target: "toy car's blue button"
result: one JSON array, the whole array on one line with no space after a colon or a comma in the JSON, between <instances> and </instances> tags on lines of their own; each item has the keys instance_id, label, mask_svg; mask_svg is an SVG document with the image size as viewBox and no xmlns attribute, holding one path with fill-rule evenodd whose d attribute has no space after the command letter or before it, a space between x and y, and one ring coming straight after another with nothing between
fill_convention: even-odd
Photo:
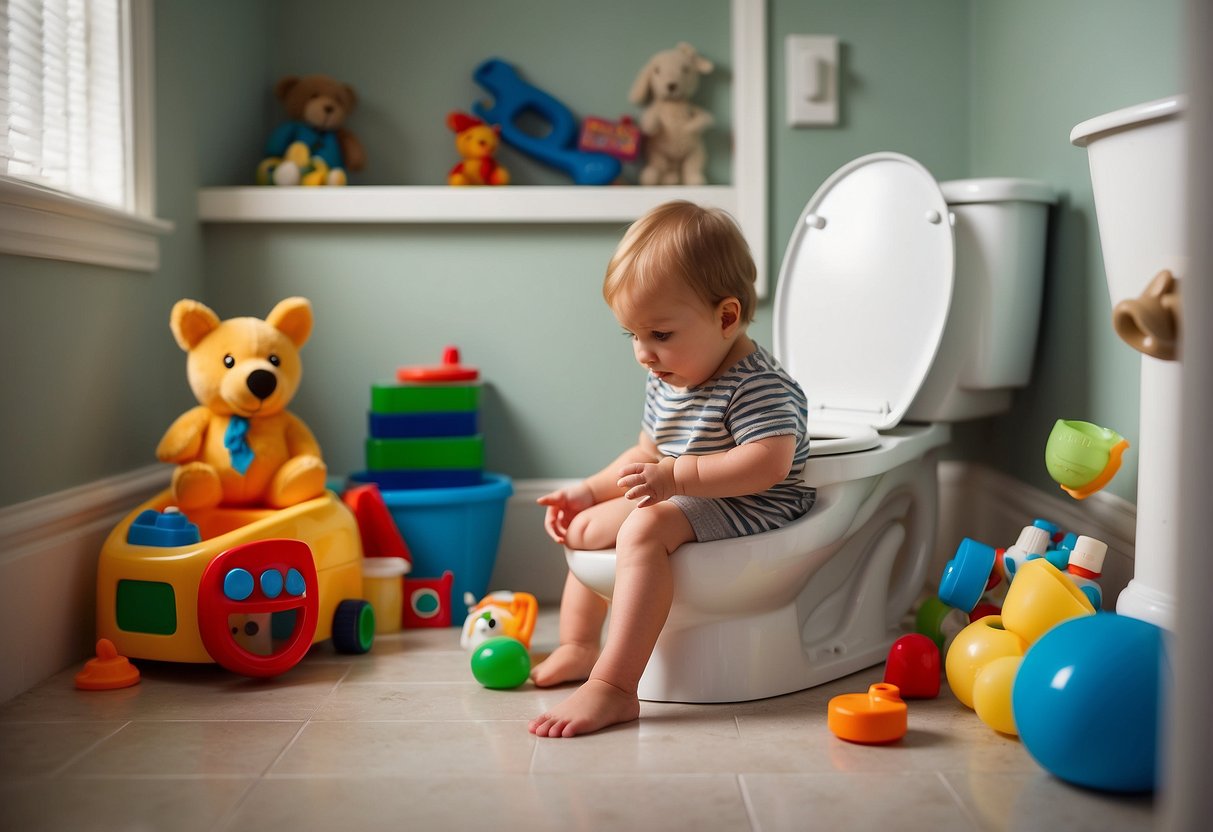
<instances>
[{"instance_id":1,"label":"toy car's blue button","mask_svg":"<svg viewBox=\"0 0 1213 832\"><path fill-rule=\"evenodd\" d=\"M306 590L306 583L304 577L297 569L291 568L287 574L285 584L286 591L293 596L303 596Z\"/></svg>"},{"instance_id":2,"label":"toy car's blue button","mask_svg":"<svg viewBox=\"0 0 1213 832\"><path fill-rule=\"evenodd\" d=\"M284 585L284 580L281 572L274 569L270 569L261 573L260 578L260 584L263 594L268 598L277 598L282 592Z\"/></svg>"},{"instance_id":3,"label":"toy car's blue button","mask_svg":"<svg viewBox=\"0 0 1213 832\"><path fill-rule=\"evenodd\" d=\"M224 578L224 595L231 600L242 601L246 599L252 594L254 587L254 581L252 575L246 570L242 568L236 568L229 571Z\"/></svg>"}]
</instances>

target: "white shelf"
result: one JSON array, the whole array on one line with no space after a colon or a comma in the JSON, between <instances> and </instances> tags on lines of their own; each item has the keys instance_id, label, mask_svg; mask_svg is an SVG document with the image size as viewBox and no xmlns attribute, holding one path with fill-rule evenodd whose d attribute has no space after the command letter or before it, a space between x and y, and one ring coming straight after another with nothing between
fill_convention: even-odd
<instances>
[{"instance_id":1,"label":"white shelf","mask_svg":"<svg viewBox=\"0 0 1213 832\"><path fill-rule=\"evenodd\" d=\"M658 204L673 199L685 199L737 213L738 201L736 189L731 186L680 187L570 186L449 187L443 186L352 186L336 188L284 187L208 187L198 191L199 220L212 223L575 223L605 223L630 222Z\"/></svg>"},{"instance_id":2,"label":"white shelf","mask_svg":"<svg viewBox=\"0 0 1213 832\"><path fill-rule=\"evenodd\" d=\"M336 188L221 187L200 189L198 197L199 220L209 223L293 223L462 224L495 223L549 224L628 223L665 200L684 199L725 209L736 218L750 246L757 268L758 297L767 295L767 163L766 0L730 0L733 102L733 186L671 187L629 187L524 186L457 188L440 186L355 186Z\"/></svg>"}]
</instances>

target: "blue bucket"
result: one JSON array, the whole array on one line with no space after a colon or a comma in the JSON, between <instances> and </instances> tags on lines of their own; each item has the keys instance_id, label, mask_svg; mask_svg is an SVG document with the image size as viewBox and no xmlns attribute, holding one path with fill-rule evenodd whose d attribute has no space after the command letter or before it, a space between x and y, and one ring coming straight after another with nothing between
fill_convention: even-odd
<instances>
[{"instance_id":1,"label":"blue bucket","mask_svg":"<svg viewBox=\"0 0 1213 832\"><path fill-rule=\"evenodd\" d=\"M507 500L513 492L511 480L503 475L485 473L481 485L459 487L397 490L382 490L382 496L411 552L413 565L409 576L419 578L437 578L449 569L454 575L451 600L452 625L463 625L464 594L469 593L477 600L486 595L495 563Z\"/></svg>"}]
</instances>

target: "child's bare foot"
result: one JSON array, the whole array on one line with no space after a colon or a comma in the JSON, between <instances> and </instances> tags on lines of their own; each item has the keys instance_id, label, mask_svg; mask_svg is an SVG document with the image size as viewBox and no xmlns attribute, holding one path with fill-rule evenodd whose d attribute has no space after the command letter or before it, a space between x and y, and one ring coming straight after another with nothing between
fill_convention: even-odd
<instances>
[{"instance_id":1,"label":"child's bare foot","mask_svg":"<svg viewBox=\"0 0 1213 832\"><path fill-rule=\"evenodd\" d=\"M598 647L575 643L567 643L559 646L543 661L532 670L530 676L536 687L548 687L572 681L582 681L587 680L600 652Z\"/></svg>"},{"instance_id":2,"label":"child's bare foot","mask_svg":"<svg viewBox=\"0 0 1213 832\"><path fill-rule=\"evenodd\" d=\"M609 683L599 679L589 679L567 699L552 710L537 717L529 723L528 730L537 736L558 737L567 737L594 732L609 726L638 719L640 712L639 700L635 694L629 694Z\"/></svg>"}]
</instances>

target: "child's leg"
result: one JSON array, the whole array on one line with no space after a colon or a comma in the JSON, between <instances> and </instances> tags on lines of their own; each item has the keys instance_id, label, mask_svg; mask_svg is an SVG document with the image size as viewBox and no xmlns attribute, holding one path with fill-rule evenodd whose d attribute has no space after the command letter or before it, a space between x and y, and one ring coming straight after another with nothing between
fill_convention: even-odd
<instances>
[{"instance_id":1,"label":"child's leg","mask_svg":"<svg viewBox=\"0 0 1213 832\"><path fill-rule=\"evenodd\" d=\"M548 657L534 668L529 676L537 687L547 687L571 681L582 681L586 679L599 656L602 629L608 608L607 601L586 587L570 572L567 576L560 604L559 645Z\"/></svg>"},{"instance_id":2,"label":"child's leg","mask_svg":"<svg viewBox=\"0 0 1213 832\"><path fill-rule=\"evenodd\" d=\"M639 716L639 701L636 694L637 686L668 613L672 597L672 583L668 556L681 545L695 539L694 531L683 512L672 503L660 503L631 513L620 530L617 543L617 560L611 624L605 648L595 664L586 683L557 707L531 721L528 729L539 736L564 737L596 731L613 724L629 721Z\"/></svg>"},{"instance_id":3,"label":"child's leg","mask_svg":"<svg viewBox=\"0 0 1213 832\"><path fill-rule=\"evenodd\" d=\"M559 645L551 655L532 670L531 677L537 686L546 687L572 681L582 681L587 678L600 653L601 633L608 606L604 599L586 587L569 572L563 592L560 607ZM605 549L614 546L620 527L634 506L628 501L619 498L593 506L575 517L568 530L568 544L571 548L588 550Z\"/></svg>"}]
</instances>

